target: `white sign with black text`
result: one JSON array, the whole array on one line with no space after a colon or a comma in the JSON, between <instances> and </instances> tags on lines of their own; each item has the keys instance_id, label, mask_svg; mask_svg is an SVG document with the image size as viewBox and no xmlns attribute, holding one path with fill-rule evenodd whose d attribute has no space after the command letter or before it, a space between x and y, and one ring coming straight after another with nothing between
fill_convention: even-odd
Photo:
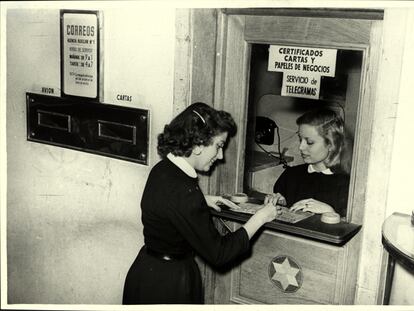
<instances>
[{"instance_id":1,"label":"white sign with black text","mask_svg":"<svg viewBox=\"0 0 414 311\"><path fill-rule=\"evenodd\" d=\"M84 13L64 13L62 18L63 52L63 92L67 95L95 98L98 96L98 18L96 14Z\"/></svg>"},{"instance_id":2,"label":"white sign with black text","mask_svg":"<svg viewBox=\"0 0 414 311\"><path fill-rule=\"evenodd\" d=\"M305 47L270 45L269 52L268 70L271 71L283 72L283 78L281 96L291 96L296 97L318 99L320 90L320 77L325 76L334 77L335 75L337 50L333 49L326 49Z\"/></svg>"}]
</instances>

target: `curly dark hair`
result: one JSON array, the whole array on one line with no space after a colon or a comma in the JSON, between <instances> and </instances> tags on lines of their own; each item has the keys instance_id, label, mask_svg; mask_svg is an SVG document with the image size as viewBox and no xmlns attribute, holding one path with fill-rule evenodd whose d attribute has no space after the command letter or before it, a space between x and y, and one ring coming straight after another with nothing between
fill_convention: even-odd
<instances>
[{"instance_id":1,"label":"curly dark hair","mask_svg":"<svg viewBox=\"0 0 414 311\"><path fill-rule=\"evenodd\" d=\"M169 152L176 156L182 156L186 157L190 156L194 147L202 145L207 146L212 143L212 138L222 133L227 132L229 137L234 136L237 130L237 127L231 115L227 112L217 110L204 103L198 102L189 106L172 120L169 124L164 127L164 132L158 135L158 152L161 157L165 157Z\"/></svg>"},{"instance_id":2,"label":"curly dark hair","mask_svg":"<svg viewBox=\"0 0 414 311\"><path fill-rule=\"evenodd\" d=\"M296 121L297 125L305 124L315 126L320 136L324 138L325 144L330 146L331 150L325 162L325 165L334 171L350 174L352 157L353 139L346 129L343 119L334 111L326 108L320 108L322 109L312 110L307 112L301 116Z\"/></svg>"}]
</instances>

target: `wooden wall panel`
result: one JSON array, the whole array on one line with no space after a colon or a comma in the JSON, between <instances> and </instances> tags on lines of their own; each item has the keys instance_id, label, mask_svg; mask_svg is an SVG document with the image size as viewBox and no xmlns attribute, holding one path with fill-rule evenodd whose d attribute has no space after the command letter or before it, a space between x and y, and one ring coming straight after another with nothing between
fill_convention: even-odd
<instances>
[{"instance_id":1,"label":"wooden wall panel","mask_svg":"<svg viewBox=\"0 0 414 311\"><path fill-rule=\"evenodd\" d=\"M176 35L175 58L174 87L174 116L183 111L186 107L192 103L200 101L210 105L214 107L215 74L217 27L217 11L213 9L176 9ZM212 303L215 283L215 275L200 257L196 257L203 280L203 284L205 289L205 303ZM203 192L207 194L212 192L209 186L209 176L200 175L199 180L199 185Z\"/></svg>"},{"instance_id":2,"label":"wooden wall panel","mask_svg":"<svg viewBox=\"0 0 414 311\"><path fill-rule=\"evenodd\" d=\"M340 267L342 271L337 273L341 273L341 277L338 277L341 283L340 286L337 286L338 291L336 300L340 301L340 303L346 305L350 305L355 304L355 294L357 289L358 275L358 269L359 257L361 245L361 240L362 234L358 233L350 242L348 242L338 262L344 263L341 267Z\"/></svg>"},{"instance_id":3,"label":"wooden wall panel","mask_svg":"<svg viewBox=\"0 0 414 311\"><path fill-rule=\"evenodd\" d=\"M197 102L203 102L211 106L214 106L215 73L216 51L217 29L217 13L216 9L191 9L191 27L189 39L191 43L191 56L192 60L191 67L191 88L189 104ZM199 184L204 193L209 194L214 194L209 187L209 177L204 175L199 175Z\"/></svg>"},{"instance_id":4,"label":"wooden wall panel","mask_svg":"<svg viewBox=\"0 0 414 311\"><path fill-rule=\"evenodd\" d=\"M372 126L369 135L361 135L360 150L369 150L365 167L361 166L365 172L358 175L356 189L362 186L365 191L364 196L363 209L358 210L364 214L362 220L364 225L362 233L360 266L358 279L359 293L356 299L356 303L365 304L375 303L383 297L378 297L379 292L383 249L379 237L381 230L381 226L386 216L388 189L391 167L391 161L395 124L399 99L401 72L403 64L404 48L406 43L405 39L413 35L406 31L407 12L402 8L385 10L383 23L378 23L373 29L370 50L370 59L368 65L368 75L371 79L364 84L364 93L367 99L362 101L361 126L368 122ZM370 105L371 110L363 104ZM370 291L370 295L365 294ZM362 185L361 181L366 183Z\"/></svg>"},{"instance_id":5,"label":"wooden wall panel","mask_svg":"<svg viewBox=\"0 0 414 311\"><path fill-rule=\"evenodd\" d=\"M262 42L293 43L297 45L303 44L315 46L347 46L351 45L355 46L369 43L370 35L370 27L371 21L367 20L355 20L323 18L308 18L288 16L246 16L245 40L249 42Z\"/></svg>"},{"instance_id":6,"label":"wooden wall panel","mask_svg":"<svg viewBox=\"0 0 414 311\"><path fill-rule=\"evenodd\" d=\"M233 276L232 285L233 291L231 299L237 302L253 303L280 304L339 304L338 300L335 301L335 292L341 271L338 271L338 261L342 258L343 248L319 243L269 231L265 231L260 236L253 248L251 257L240 265L238 269L233 269ZM271 282L269 275L269 267L271 260L277 256L289 256L300 266L303 277L303 282L300 288L296 292L290 293L285 293Z\"/></svg>"},{"instance_id":7,"label":"wooden wall panel","mask_svg":"<svg viewBox=\"0 0 414 311\"><path fill-rule=\"evenodd\" d=\"M377 228L383 218L387 189L390 149L384 149L383 145L391 146L396 106L394 99L399 85L398 77L400 52L389 55L391 50L403 51L400 40L402 35L394 33L395 28L390 25L383 28L383 22L364 19L348 19L284 16L227 15L219 12L218 17L220 24L216 31L217 39L215 49L208 48L207 62L212 65L214 78L213 89L214 106L231 112L239 126L238 136L231 141L226 151L226 165L219 166L219 176L210 179L210 188L222 192L233 192L239 190L242 179L244 160L244 147L247 86L249 71L249 43L274 43L365 50L361 87L362 92L357 116L352 110L352 117L357 123L357 149L353 161L351 204L353 209L351 221L365 225L363 231L349 243L344 251L338 253L335 279L328 282L336 287L329 301L344 304L360 303L367 304L378 298L376 291L378 272L377 262L381 260L381 247ZM187 97L192 99L198 96L205 98L211 95L207 89L212 89L212 82L207 78L204 88L202 80L210 75L212 69L196 68L197 59L191 58L191 64L189 90L195 94ZM233 281L237 274L217 273L210 288L215 290L214 303L232 303L229 299L229 291L239 290ZM400 12L392 18L396 25L404 24L398 20L404 15ZM251 273L244 262L244 268L235 268L245 274ZM204 43L211 42L210 34L201 29L199 33L210 38ZM384 45L383 40L394 37L397 39ZM216 56L214 64L210 59L214 50ZM200 51L193 51L193 56L204 55ZM384 23L389 19L389 14L385 15ZM203 23L197 23L198 27L203 27ZM384 35L386 28L390 34ZM247 278L242 273L239 277ZM381 72L389 73L382 76Z\"/></svg>"},{"instance_id":8,"label":"wooden wall panel","mask_svg":"<svg viewBox=\"0 0 414 311\"><path fill-rule=\"evenodd\" d=\"M191 93L191 103L198 102L203 102L209 105L213 105L214 99L215 70L216 52L217 26L217 13L216 9L192 9L191 20L192 28L191 35L192 57L193 58L191 84L192 82Z\"/></svg>"},{"instance_id":9,"label":"wooden wall panel","mask_svg":"<svg viewBox=\"0 0 414 311\"><path fill-rule=\"evenodd\" d=\"M174 75L173 114L174 117L188 106L190 98L189 94L191 89L190 78L191 51L190 42L190 10L186 9L176 9L175 37L174 70Z\"/></svg>"},{"instance_id":10,"label":"wooden wall panel","mask_svg":"<svg viewBox=\"0 0 414 311\"><path fill-rule=\"evenodd\" d=\"M227 22L227 38L232 38L227 43L226 47L225 66L222 75L223 86L221 89L221 97L219 101L225 111L230 112L238 126L237 136L231 140L227 148L225 156L226 165L220 167L220 181L218 188L220 193L233 193L242 189L244 165L244 151L246 131L247 97L247 91L249 72L249 46L244 40L243 36L244 24L244 16L229 16Z\"/></svg>"},{"instance_id":11,"label":"wooden wall panel","mask_svg":"<svg viewBox=\"0 0 414 311\"><path fill-rule=\"evenodd\" d=\"M230 142L226 154L227 160L226 165L221 166L219 178L211 181L221 193L240 191L244 166L244 146L247 105L247 83L249 76L249 58L250 50L249 43L267 43L271 42L330 47L362 50L366 51L369 45L372 21L363 20L343 20L316 18L246 16L228 15L222 14L219 18L221 22L218 33L219 39L217 44L219 59L216 65L215 105L232 113L239 127L238 136ZM353 304L358 263L359 242L343 248L332 248L318 248L307 241L302 243L295 243L288 238L265 238L270 235L262 235L253 250L253 256L233 269L232 273L217 273L215 279L214 303L304 303ZM303 257L303 264L306 268L307 281L303 291L294 295L275 292L275 288L266 283L268 265L262 260L269 261L269 250L283 250L299 258ZM360 211L364 206L353 206ZM305 251L301 255L295 252ZM364 136L366 132L358 134ZM229 159L229 154L234 156ZM313 262L313 258L319 259Z\"/></svg>"},{"instance_id":12,"label":"wooden wall panel","mask_svg":"<svg viewBox=\"0 0 414 311\"><path fill-rule=\"evenodd\" d=\"M338 8L340 9L332 8L319 8L315 7L309 8L294 8L284 7L278 8L272 7L274 8L229 8L221 9L222 12L229 15L242 15L265 16L282 16L305 17L331 18L354 19L382 20L384 16L383 10L378 9L374 9Z\"/></svg>"}]
</instances>

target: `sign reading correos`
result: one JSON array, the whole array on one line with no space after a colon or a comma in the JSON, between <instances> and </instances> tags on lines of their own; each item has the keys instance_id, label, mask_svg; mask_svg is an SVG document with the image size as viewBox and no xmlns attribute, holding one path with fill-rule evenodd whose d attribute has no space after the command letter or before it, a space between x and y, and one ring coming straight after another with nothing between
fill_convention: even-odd
<instances>
[{"instance_id":1,"label":"sign reading correos","mask_svg":"<svg viewBox=\"0 0 414 311\"><path fill-rule=\"evenodd\" d=\"M63 94L92 98L98 97L98 18L96 14L86 13L64 13L62 16L62 36L63 50L62 54L63 60Z\"/></svg>"},{"instance_id":2,"label":"sign reading correos","mask_svg":"<svg viewBox=\"0 0 414 311\"><path fill-rule=\"evenodd\" d=\"M318 99L320 88L320 76L326 76L335 77L336 58L337 50L305 47L287 46L271 45L269 49L269 54L268 71L274 71L283 72L283 80L281 94L283 96L292 96L297 97Z\"/></svg>"}]
</instances>

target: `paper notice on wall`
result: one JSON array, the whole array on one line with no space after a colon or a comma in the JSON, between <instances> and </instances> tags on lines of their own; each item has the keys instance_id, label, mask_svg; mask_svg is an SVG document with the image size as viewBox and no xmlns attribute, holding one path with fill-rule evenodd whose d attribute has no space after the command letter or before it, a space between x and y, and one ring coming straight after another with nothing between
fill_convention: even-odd
<instances>
[{"instance_id":1,"label":"paper notice on wall","mask_svg":"<svg viewBox=\"0 0 414 311\"><path fill-rule=\"evenodd\" d=\"M96 14L76 13L64 13L62 18L63 52L63 92L68 95L78 96L92 98L96 98L98 94L98 31L98 19Z\"/></svg>"},{"instance_id":2,"label":"paper notice on wall","mask_svg":"<svg viewBox=\"0 0 414 311\"><path fill-rule=\"evenodd\" d=\"M289 46L271 45L269 48L269 53L268 70L271 71L283 72L283 79L281 95L297 97L318 99L320 91L320 76L335 77L337 49L328 49L305 47Z\"/></svg>"},{"instance_id":3,"label":"paper notice on wall","mask_svg":"<svg viewBox=\"0 0 414 311\"><path fill-rule=\"evenodd\" d=\"M310 75L308 76L301 73L292 72L290 73L284 73L282 83L281 96L288 96L304 98L319 99L320 83L320 76L316 75Z\"/></svg>"}]
</instances>

